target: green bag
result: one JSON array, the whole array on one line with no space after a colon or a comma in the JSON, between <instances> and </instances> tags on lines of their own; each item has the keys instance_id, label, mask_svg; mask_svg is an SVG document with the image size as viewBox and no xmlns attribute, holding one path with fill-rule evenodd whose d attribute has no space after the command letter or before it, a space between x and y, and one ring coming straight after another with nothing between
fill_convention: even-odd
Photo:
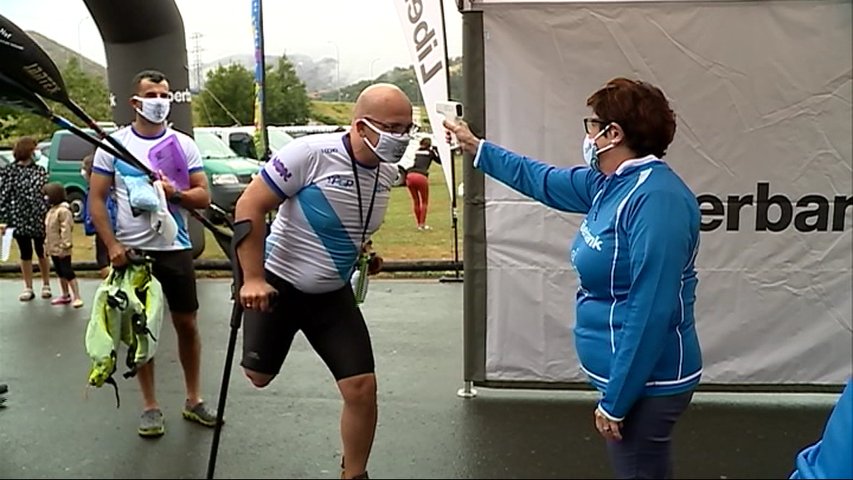
<instances>
[{"instance_id":1,"label":"green bag","mask_svg":"<svg viewBox=\"0 0 853 480\"><path fill-rule=\"evenodd\" d=\"M100 387L106 383L114 386L118 408L120 404L117 385L113 377L117 369L118 352L123 343L127 348L125 363L128 371L122 375L126 378L134 376L139 368L155 356L164 310L164 300L161 283L151 274L150 261L139 264L133 264L121 269L113 269L96 291L85 337L85 348L91 360L88 382L89 386Z\"/></svg>"}]
</instances>

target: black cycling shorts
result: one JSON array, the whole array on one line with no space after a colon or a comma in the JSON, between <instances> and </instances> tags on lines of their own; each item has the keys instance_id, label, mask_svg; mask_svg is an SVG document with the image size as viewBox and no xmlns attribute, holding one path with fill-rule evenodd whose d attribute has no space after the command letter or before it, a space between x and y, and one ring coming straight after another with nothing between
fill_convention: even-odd
<instances>
[{"instance_id":1,"label":"black cycling shorts","mask_svg":"<svg viewBox=\"0 0 853 480\"><path fill-rule=\"evenodd\" d=\"M356 302L351 287L348 283L338 290L319 294L308 294L297 289L290 283L266 271L267 282L279 292L270 312L245 311L243 323L243 353L241 365L247 369L274 376L279 373L297 331L301 331L336 379L339 380L357 375L376 372L369 332Z\"/></svg>"},{"instance_id":2,"label":"black cycling shorts","mask_svg":"<svg viewBox=\"0 0 853 480\"><path fill-rule=\"evenodd\" d=\"M195 313L199 307L197 294L193 255L191 250L164 251L148 251L143 252L153 259L152 274L161 284L163 292L171 312L180 313Z\"/></svg>"}]
</instances>

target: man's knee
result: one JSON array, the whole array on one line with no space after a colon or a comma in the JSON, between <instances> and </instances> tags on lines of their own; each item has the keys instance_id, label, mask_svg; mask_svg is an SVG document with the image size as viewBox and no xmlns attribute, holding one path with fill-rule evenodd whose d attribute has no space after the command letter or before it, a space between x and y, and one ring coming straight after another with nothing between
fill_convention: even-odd
<instances>
[{"instance_id":1,"label":"man's knee","mask_svg":"<svg viewBox=\"0 0 853 480\"><path fill-rule=\"evenodd\" d=\"M363 374L343 379L338 382L339 388L345 402L351 404L376 404L376 381L375 374L370 374Z\"/></svg>"},{"instance_id":2,"label":"man's knee","mask_svg":"<svg viewBox=\"0 0 853 480\"><path fill-rule=\"evenodd\" d=\"M274 379L275 375L273 374L267 374L244 368L244 374L251 382L256 388L263 388L267 386Z\"/></svg>"},{"instance_id":3,"label":"man's knee","mask_svg":"<svg viewBox=\"0 0 853 480\"><path fill-rule=\"evenodd\" d=\"M176 312L172 311L171 315L174 326L179 336L197 334L197 317L196 312Z\"/></svg>"}]
</instances>

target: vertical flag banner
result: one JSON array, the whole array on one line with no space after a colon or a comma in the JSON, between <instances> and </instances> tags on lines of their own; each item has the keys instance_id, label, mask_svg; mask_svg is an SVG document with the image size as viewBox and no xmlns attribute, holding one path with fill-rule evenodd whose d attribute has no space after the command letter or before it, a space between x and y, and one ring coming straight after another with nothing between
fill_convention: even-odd
<instances>
[{"instance_id":1,"label":"vertical flag banner","mask_svg":"<svg viewBox=\"0 0 853 480\"><path fill-rule=\"evenodd\" d=\"M442 124L444 117L436 112L436 103L450 100L447 83L448 67L446 63L445 34L442 19L441 0L393 0L395 4L422 95L423 100L433 132L434 142L438 148L441 164L449 193L452 199L454 190L451 172L453 164L449 145L444 141L445 130Z\"/></svg>"},{"instance_id":2,"label":"vertical flag banner","mask_svg":"<svg viewBox=\"0 0 853 480\"><path fill-rule=\"evenodd\" d=\"M255 136L261 140L261 147L258 152L262 159L266 160L268 156L269 145L267 135L264 115L265 111L264 105L265 79L265 57L264 50L262 5L261 0L252 0L252 20L254 39L255 68L254 77L255 93L254 116Z\"/></svg>"}]
</instances>

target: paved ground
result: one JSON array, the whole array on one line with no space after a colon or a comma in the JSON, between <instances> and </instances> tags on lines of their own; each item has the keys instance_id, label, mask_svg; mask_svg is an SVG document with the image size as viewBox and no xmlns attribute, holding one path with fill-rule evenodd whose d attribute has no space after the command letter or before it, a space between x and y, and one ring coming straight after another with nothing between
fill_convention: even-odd
<instances>
[{"instance_id":1,"label":"paved ground","mask_svg":"<svg viewBox=\"0 0 853 480\"><path fill-rule=\"evenodd\" d=\"M594 397L585 392L555 392L480 390L477 398L466 401L455 396L461 382L462 287L458 283L375 281L365 313L374 339L380 390L380 422L370 468L373 478L609 478L603 443L591 427ZM110 387L84 394L88 362L82 342L88 311L52 307L46 302L18 303L19 282L0 280L0 381L11 384L8 408L0 410L0 478L202 478L207 464L211 431L180 419L183 390L172 330L164 327L158 365L158 393L167 418L167 434L157 441L144 441L135 434L140 399L135 381L119 379L122 406L117 411ZM217 468L218 478L337 478L340 443L338 433L340 401L332 380L302 337L298 337L282 375L267 390L254 390L234 369ZM782 478L788 476L796 450L816 439L835 397L830 395L727 395L700 393L676 431L676 475L683 478ZM200 286L205 391L209 400L216 401L229 331L229 282L205 279ZM90 299L96 283L83 281L84 296Z\"/></svg>"}]
</instances>

